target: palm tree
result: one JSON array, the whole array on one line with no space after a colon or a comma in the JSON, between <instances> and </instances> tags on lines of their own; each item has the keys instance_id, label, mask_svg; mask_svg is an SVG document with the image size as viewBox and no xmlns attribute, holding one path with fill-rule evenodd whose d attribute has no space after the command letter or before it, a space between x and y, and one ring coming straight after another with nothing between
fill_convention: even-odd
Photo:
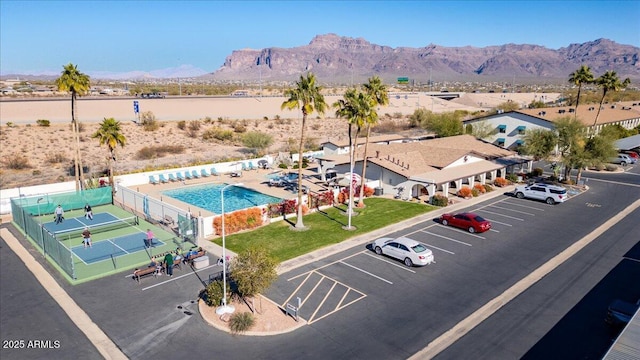
<instances>
[{"instance_id":1,"label":"palm tree","mask_svg":"<svg viewBox=\"0 0 640 360\"><path fill-rule=\"evenodd\" d=\"M115 194L115 190L113 178L113 169L112 165L116 158L116 150L117 146L124 147L126 143L126 137L122 134L120 123L113 118L104 118L100 125L100 127L91 137L98 139L100 145L107 145L109 152L108 162L109 166L109 183L112 189L112 198Z\"/></svg>"},{"instance_id":2,"label":"palm tree","mask_svg":"<svg viewBox=\"0 0 640 360\"><path fill-rule=\"evenodd\" d=\"M55 80L55 83L59 91L67 91L71 93L71 105L72 129L76 141L74 159L76 188L76 192L83 188L84 181L83 168L80 153L79 128L79 124L76 118L76 108L75 104L77 97L82 95L88 92L90 88L90 77L87 75L78 71L77 66L70 63L64 66L60 77Z\"/></svg>"},{"instance_id":3,"label":"palm tree","mask_svg":"<svg viewBox=\"0 0 640 360\"><path fill-rule=\"evenodd\" d=\"M365 92L371 96L374 102L373 107L374 109L370 116L366 120L366 138L363 156L363 166L361 178L361 182L358 207L364 207L364 185L366 177L367 159L367 152L370 134L371 126L377 124L379 118L375 107L380 105L385 106L389 103L388 91L386 87L378 76L371 77L368 83L363 85Z\"/></svg>"},{"instance_id":4,"label":"palm tree","mask_svg":"<svg viewBox=\"0 0 640 360\"><path fill-rule=\"evenodd\" d=\"M281 104L281 109L301 109L302 113L302 119L299 148L298 157L298 200L297 219L295 229L304 229L302 205L302 163L304 138L307 116L315 111L323 115L327 106L321 93L322 87L316 84L316 79L314 75L309 72L306 77L301 75L299 81L295 82L297 87L285 90L285 97L289 97Z\"/></svg>"},{"instance_id":5,"label":"palm tree","mask_svg":"<svg viewBox=\"0 0 640 360\"><path fill-rule=\"evenodd\" d=\"M578 86L578 91L577 95L575 108L574 112L577 119L577 110L579 102L581 92L581 88L583 84L591 84L595 81L593 73L591 71L590 67L586 65L582 65L579 69L570 74L569 81L571 83Z\"/></svg>"},{"instance_id":6,"label":"palm tree","mask_svg":"<svg viewBox=\"0 0 640 360\"><path fill-rule=\"evenodd\" d=\"M596 117L594 121L592 132L591 133L592 137L595 133L595 129L604 100L608 91L618 91L627 87L630 83L630 79L628 77L621 83L615 71L607 71L602 75L595 80L595 82L603 91L602 96Z\"/></svg>"},{"instance_id":7,"label":"palm tree","mask_svg":"<svg viewBox=\"0 0 640 360\"><path fill-rule=\"evenodd\" d=\"M349 124L350 158L350 166L351 172L349 200L348 212L349 216L349 223L348 228L351 227L350 221L353 209L353 170L355 161L357 141L360 131L365 124L372 118L377 116L375 109L375 102L370 94L354 89L348 89L343 98L332 105L336 110L336 116L342 118L346 118ZM355 133L353 130L355 126Z\"/></svg>"}]
</instances>

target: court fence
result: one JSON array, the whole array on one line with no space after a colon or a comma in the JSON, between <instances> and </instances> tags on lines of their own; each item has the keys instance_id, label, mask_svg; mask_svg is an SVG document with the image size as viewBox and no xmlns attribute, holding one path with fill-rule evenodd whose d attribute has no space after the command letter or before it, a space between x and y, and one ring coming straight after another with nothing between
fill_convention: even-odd
<instances>
[{"instance_id":1,"label":"court fence","mask_svg":"<svg viewBox=\"0 0 640 360\"><path fill-rule=\"evenodd\" d=\"M118 201L121 205L126 207L134 213L143 216L150 223L159 223L169 227L184 241L187 241L197 246L198 233L199 235L197 218L193 217L190 213L177 207L134 190L124 187L119 187L117 196L114 200Z\"/></svg>"},{"instance_id":2,"label":"court fence","mask_svg":"<svg viewBox=\"0 0 640 360\"><path fill-rule=\"evenodd\" d=\"M41 215L53 214L58 204L64 204L64 211L82 209L87 203L93 207L112 203L112 196L111 187L104 187L100 188L84 190L76 192L71 192L44 194L28 197L23 196L11 199L12 215L15 224L35 242L45 257L49 256L65 273L73 279L77 279L72 251L57 239L54 234L49 233L40 223Z\"/></svg>"}]
</instances>

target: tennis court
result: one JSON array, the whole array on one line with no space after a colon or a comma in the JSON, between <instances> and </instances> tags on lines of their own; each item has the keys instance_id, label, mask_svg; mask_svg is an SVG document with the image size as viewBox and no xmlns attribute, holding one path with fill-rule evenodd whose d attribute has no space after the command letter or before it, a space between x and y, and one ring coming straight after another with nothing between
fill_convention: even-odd
<instances>
[{"instance_id":1,"label":"tennis court","mask_svg":"<svg viewBox=\"0 0 640 360\"><path fill-rule=\"evenodd\" d=\"M146 232L138 232L136 233L105 240L98 242L93 242L92 247L85 248L83 244L71 247L72 252L85 264L90 264L102 261L112 261L117 268L117 261L119 256L123 256L142 251L147 251L145 244ZM154 239L152 246L160 247L166 244L161 240ZM151 257L150 252L147 256Z\"/></svg>"}]
</instances>

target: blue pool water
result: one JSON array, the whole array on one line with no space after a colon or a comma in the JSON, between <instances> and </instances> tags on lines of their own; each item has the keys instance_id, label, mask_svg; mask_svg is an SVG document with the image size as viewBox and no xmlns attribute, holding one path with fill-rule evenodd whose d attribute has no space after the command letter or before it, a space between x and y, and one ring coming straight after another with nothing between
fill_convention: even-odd
<instances>
[{"instance_id":1,"label":"blue pool water","mask_svg":"<svg viewBox=\"0 0 640 360\"><path fill-rule=\"evenodd\" d=\"M217 214L222 214L220 197L222 188L228 184L207 184L164 191L163 194L181 201L207 210ZM282 199L264 194L247 188L235 186L232 186L225 189L224 194L224 207L225 213L231 212L236 210L274 203L280 203Z\"/></svg>"}]
</instances>

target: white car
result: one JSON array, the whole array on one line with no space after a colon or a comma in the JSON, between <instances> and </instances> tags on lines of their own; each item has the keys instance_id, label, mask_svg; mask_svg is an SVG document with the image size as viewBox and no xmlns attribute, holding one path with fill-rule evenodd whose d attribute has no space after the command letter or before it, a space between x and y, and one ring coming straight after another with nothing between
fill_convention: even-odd
<instances>
[{"instance_id":1,"label":"white car","mask_svg":"<svg viewBox=\"0 0 640 360\"><path fill-rule=\"evenodd\" d=\"M434 257L432 251L423 244L411 239L405 237L393 238L388 238L384 237L376 240L373 244L374 251L379 255L383 254L403 261L406 266L410 267L414 265L424 266L434 262Z\"/></svg>"},{"instance_id":2,"label":"white car","mask_svg":"<svg viewBox=\"0 0 640 360\"><path fill-rule=\"evenodd\" d=\"M521 186L516 187L514 193L517 198L527 198L545 201L548 204L552 205L566 201L568 197L567 191L564 187L553 185L536 183L531 185Z\"/></svg>"}]
</instances>

